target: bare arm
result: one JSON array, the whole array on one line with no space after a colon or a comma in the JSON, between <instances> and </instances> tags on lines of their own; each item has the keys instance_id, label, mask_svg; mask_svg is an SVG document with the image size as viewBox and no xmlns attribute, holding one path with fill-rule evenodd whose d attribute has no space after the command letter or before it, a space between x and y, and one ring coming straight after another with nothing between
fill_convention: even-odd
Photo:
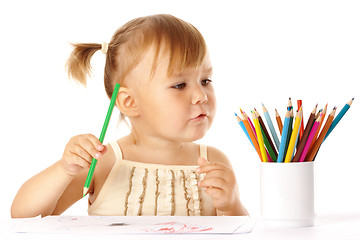
<instances>
[{"instance_id":1,"label":"bare arm","mask_svg":"<svg viewBox=\"0 0 360 240\"><path fill-rule=\"evenodd\" d=\"M73 177L65 173L60 165L62 165L60 161L54 164L48 168L36 175L31 178L22 185L17 194L13 202L11 209L11 217L34 217L40 215L44 216L52 214L56 206L59 199L62 195L65 190L72 181Z\"/></svg>"},{"instance_id":2,"label":"bare arm","mask_svg":"<svg viewBox=\"0 0 360 240\"><path fill-rule=\"evenodd\" d=\"M28 180L20 188L12 204L11 211L12 218L21 217L34 217L39 215L44 216L54 214L60 214L82 197L82 189L92 157L98 158L107 150L95 136L88 134L73 137L66 146L64 152L62 159Z\"/></svg>"}]
</instances>

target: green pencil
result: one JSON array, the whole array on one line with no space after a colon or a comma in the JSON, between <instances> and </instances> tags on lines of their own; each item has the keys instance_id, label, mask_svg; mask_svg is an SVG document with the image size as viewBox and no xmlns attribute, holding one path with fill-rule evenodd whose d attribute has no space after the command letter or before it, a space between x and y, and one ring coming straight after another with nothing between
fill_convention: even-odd
<instances>
[{"instance_id":1,"label":"green pencil","mask_svg":"<svg viewBox=\"0 0 360 240\"><path fill-rule=\"evenodd\" d=\"M116 100L120 86L120 84L116 83L115 86L111 99L109 107L107 113L99 139L102 144L107 130L110 119ZM92 178L95 168L97 161L97 159L93 158L90 166L86 180L84 186L83 193L83 197L87 194Z\"/></svg>"}]
</instances>

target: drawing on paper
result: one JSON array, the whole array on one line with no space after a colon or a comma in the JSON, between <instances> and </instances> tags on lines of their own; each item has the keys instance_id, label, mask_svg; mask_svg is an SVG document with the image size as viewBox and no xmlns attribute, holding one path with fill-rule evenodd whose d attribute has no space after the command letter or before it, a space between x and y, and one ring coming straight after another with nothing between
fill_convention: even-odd
<instances>
[{"instance_id":1,"label":"drawing on paper","mask_svg":"<svg viewBox=\"0 0 360 240\"><path fill-rule=\"evenodd\" d=\"M170 222L168 222L155 224L155 226L144 230L149 233L198 233L205 232L213 230L213 228L211 227L199 225L191 224L186 224L174 221Z\"/></svg>"}]
</instances>

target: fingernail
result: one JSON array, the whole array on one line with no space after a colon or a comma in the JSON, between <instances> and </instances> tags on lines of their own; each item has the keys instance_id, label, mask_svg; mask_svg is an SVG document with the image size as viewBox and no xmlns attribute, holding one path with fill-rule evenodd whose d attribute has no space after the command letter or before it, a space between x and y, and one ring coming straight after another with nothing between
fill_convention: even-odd
<instances>
[{"instance_id":1,"label":"fingernail","mask_svg":"<svg viewBox=\"0 0 360 240\"><path fill-rule=\"evenodd\" d=\"M196 172L200 172L201 170L202 169L198 168L197 167Z\"/></svg>"},{"instance_id":2,"label":"fingernail","mask_svg":"<svg viewBox=\"0 0 360 240\"><path fill-rule=\"evenodd\" d=\"M96 147L98 148L97 149L100 151L104 148L102 147L104 146L100 145Z\"/></svg>"},{"instance_id":3,"label":"fingernail","mask_svg":"<svg viewBox=\"0 0 360 240\"><path fill-rule=\"evenodd\" d=\"M100 153L96 153L95 156L97 158L101 157L100 156Z\"/></svg>"}]
</instances>

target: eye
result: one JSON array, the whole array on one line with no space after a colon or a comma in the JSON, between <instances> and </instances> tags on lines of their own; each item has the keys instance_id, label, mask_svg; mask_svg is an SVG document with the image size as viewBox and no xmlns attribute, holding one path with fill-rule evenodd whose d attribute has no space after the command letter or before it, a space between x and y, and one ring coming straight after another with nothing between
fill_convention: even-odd
<instances>
[{"instance_id":1,"label":"eye","mask_svg":"<svg viewBox=\"0 0 360 240\"><path fill-rule=\"evenodd\" d=\"M203 86L207 86L211 84L212 82L213 81L209 79L205 79L201 81L201 85Z\"/></svg>"},{"instance_id":2,"label":"eye","mask_svg":"<svg viewBox=\"0 0 360 240\"><path fill-rule=\"evenodd\" d=\"M182 89L186 87L186 83L178 83L180 84L173 85L172 88L177 89Z\"/></svg>"}]
</instances>

